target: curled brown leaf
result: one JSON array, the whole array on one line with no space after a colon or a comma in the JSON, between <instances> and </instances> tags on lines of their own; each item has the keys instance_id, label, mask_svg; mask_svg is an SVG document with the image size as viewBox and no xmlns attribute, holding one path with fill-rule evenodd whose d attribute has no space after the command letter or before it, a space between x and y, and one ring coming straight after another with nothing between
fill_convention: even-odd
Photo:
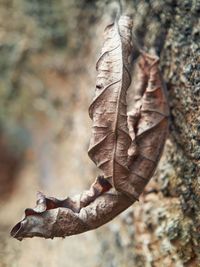
<instances>
[{"instance_id":1,"label":"curled brown leaf","mask_svg":"<svg viewBox=\"0 0 200 267\"><path fill-rule=\"evenodd\" d=\"M138 81L136 85L133 83L133 87L135 98L134 108L129 112L128 119L129 132L132 139L132 143L128 150L129 160L128 158L129 166L129 170L130 170L128 179L123 179L119 178L120 187L120 191L125 193L130 197L135 196L136 200L143 191L153 174L161 156L168 133L169 111L165 87L159 69L159 61L158 57L149 55L144 53L139 57L138 68Z\"/></svg>"},{"instance_id":2,"label":"curled brown leaf","mask_svg":"<svg viewBox=\"0 0 200 267\"><path fill-rule=\"evenodd\" d=\"M37 236L46 238L63 237L77 234L97 228L111 220L124 210L128 208L133 202L124 195L119 193L114 190L110 190L109 192L105 193L87 206L83 208L78 212L75 212L69 208L61 207L50 208L47 204L46 197L40 194L38 201L38 206L42 204L43 208L37 207L29 212L25 211L25 215L24 219L15 225L11 231L11 236L21 241L24 238L32 237ZM82 196L75 196L74 202L78 201Z\"/></svg>"},{"instance_id":3,"label":"curled brown leaf","mask_svg":"<svg viewBox=\"0 0 200 267\"><path fill-rule=\"evenodd\" d=\"M165 90L158 66L159 62L158 58L142 52L138 64L138 81L132 84L134 92L134 107L127 117L126 93L131 82L130 69L130 59L132 50L131 41L132 19L128 16L122 16L119 20L105 29L105 41L100 58L97 64L97 83L94 100L89 109L89 114L93 121L93 128L89 151L89 156L103 172L104 176L99 176L91 186L89 190L73 197L60 200L50 197L45 197L42 193L38 194L37 206L33 209L26 209L24 219L14 226L11 232L12 236L20 240L27 237L39 236L47 238L62 237L77 234L94 229L106 223L114 218L138 199L152 175L157 165L162 152L168 131L168 118L169 114Z\"/></svg>"},{"instance_id":4,"label":"curled brown leaf","mask_svg":"<svg viewBox=\"0 0 200 267\"><path fill-rule=\"evenodd\" d=\"M89 108L89 112L90 116L93 121L91 141L88 153L90 157L103 172L105 178L117 189L118 185L117 180L119 176L126 180L130 172L127 165L127 151L131 143L131 139L128 132L127 121L127 114L126 93L131 81L131 76L130 72L131 66L130 58L132 50L132 19L128 16L121 16L118 22L115 23L108 26L105 31L105 41L103 46L101 55L97 63L97 80L94 100Z\"/></svg>"}]
</instances>

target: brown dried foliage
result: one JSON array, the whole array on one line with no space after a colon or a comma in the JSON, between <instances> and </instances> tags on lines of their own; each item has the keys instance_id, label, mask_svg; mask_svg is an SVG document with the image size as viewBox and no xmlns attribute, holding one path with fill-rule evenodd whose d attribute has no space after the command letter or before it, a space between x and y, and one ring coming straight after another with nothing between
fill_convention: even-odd
<instances>
[{"instance_id":1,"label":"brown dried foliage","mask_svg":"<svg viewBox=\"0 0 200 267\"><path fill-rule=\"evenodd\" d=\"M157 57L141 52L137 65L137 80L133 81L131 86L134 91L133 109L127 114L126 94L131 82L132 20L129 16L121 16L119 20L105 29L105 40L101 56L97 63L97 81L95 97L89 109L90 116L93 121L92 134L89 151L89 156L102 171L104 176L99 176L88 190L79 195L61 200L45 197L42 193L38 194L37 206L33 209L26 209L24 219L14 226L11 232L12 236L20 240L27 237L38 236L48 238L69 236L97 228L109 221L131 205L137 200L154 172L162 152L168 131L168 107L163 82L158 67L159 61Z\"/></svg>"},{"instance_id":2,"label":"brown dried foliage","mask_svg":"<svg viewBox=\"0 0 200 267\"><path fill-rule=\"evenodd\" d=\"M105 178L109 179L112 185L116 188L118 183L117 181L120 177L127 180L129 174L129 170L127 164L127 151L131 143L131 139L129 136L127 124L127 113L126 94L131 82L131 77L130 73L131 69L131 64L132 38L131 32L132 30L132 20L128 17L122 16L119 22L108 26L105 31L105 42L102 50L102 54L97 63L97 71L98 71L96 88L95 93L95 97L89 109L89 115L93 121L92 134L88 153L90 157L103 172Z\"/></svg>"}]
</instances>

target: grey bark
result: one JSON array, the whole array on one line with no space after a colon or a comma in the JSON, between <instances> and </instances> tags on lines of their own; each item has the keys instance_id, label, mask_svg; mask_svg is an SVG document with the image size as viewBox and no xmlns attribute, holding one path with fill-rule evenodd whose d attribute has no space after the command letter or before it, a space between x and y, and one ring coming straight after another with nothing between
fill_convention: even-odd
<instances>
[{"instance_id":1,"label":"grey bark","mask_svg":"<svg viewBox=\"0 0 200 267\"><path fill-rule=\"evenodd\" d=\"M127 216L122 218L120 229L109 235L111 242L115 242L115 249L111 248L102 251L106 258L101 266L111 266L112 262L117 262L116 266L198 266L200 259L200 193L200 156L200 148L199 144L200 132L200 113L199 109L200 91L199 77L200 73L200 40L199 29L200 1L189 1L129 1L134 11L135 32L140 44L145 46L149 50L156 50L161 57L162 69L169 93L169 102L171 109L171 119L170 134L164 155L160 164L158 172L148 186L139 205L132 208Z\"/></svg>"}]
</instances>

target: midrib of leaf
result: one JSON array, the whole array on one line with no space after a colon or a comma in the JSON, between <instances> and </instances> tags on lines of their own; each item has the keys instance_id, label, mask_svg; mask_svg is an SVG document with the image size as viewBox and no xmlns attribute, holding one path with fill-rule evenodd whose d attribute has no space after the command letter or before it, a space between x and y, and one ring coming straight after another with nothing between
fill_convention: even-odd
<instances>
[{"instance_id":1,"label":"midrib of leaf","mask_svg":"<svg viewBox=\"0 0 200 267\"><path fill-rule=\"evenodd\" d=\"M114 182L114 179L115 171L114 166L115 162L116 162L121 165L120 163L116 161L117 147L118 141L117 143L118 136L119 124L120 109L119 109L121 97L123 91L124 71L124 67L127 68L124 65L123 48L122 37L120 31L119 26L116 22L115 24L117 34L118 32L118 37L120 45L121 58L121 62L120 67L121 65L121 74L120 85L120 89L118 94L116 110L116 115L114 125L114 139L115 139L113 152L112 163L112 177ZM127 69L126 69L127 73L129 73Z\"/></svg>"}]
</instances>

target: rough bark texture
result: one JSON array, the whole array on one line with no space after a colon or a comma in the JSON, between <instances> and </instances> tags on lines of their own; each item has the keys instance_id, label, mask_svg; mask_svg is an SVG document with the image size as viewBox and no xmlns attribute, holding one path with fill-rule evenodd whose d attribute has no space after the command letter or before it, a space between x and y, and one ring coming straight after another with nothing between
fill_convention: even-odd
<instances>
[{"instance_id":1,"label":"rough bark texture","mask_svg":"<svg viewBox=\"0 0 200 267\"><path fill-rule=\"evenodd\" d=\"M16 262L23 266L67 266L76 266L74 261L85 262L85 266L115 267L166 266L178 267L187 266L198 266L200 254L199 218L200 208L199 204L200 150L199 136L200 112L199 108L200 94L199 76L200 38L199 32L200 0L165 0L145 1L128 1L134 13L135 34L142 46L155 50L160 54L162 68L168 88L171 111L171 120L170 135L160 167L139 203L122 215L120 219L97 231L98 241L88 234L79 238L63 242L43 243L37 240L31 240L19 246L6 238L5 234L16 219L16 210L19 216L30 192L30 183L34 184L37 175L27 175L27 167L20 182L21 189L11 200L18 203L18 207L8 211L14 205L7 202L1 209L1 263L5 266L12 266ZM92 177L94 170L85 156L88 145L89 122L86 110L93 93L87 89L93 87L95 74L90 72L94 67L94 57L97 57L101 42L98 37L112 14L114 5L101 1L83 1L75 3L70 1L47 1L30 1L26 0L10 1L2 1L2 11L1 47L2 55L0 59L2 76L1 85L1 108L5 106L7 113L1 112L1 121L13 122L14 120L27 123L27 117L33 124L32 133L36 132L35 128L43 129L37 135L45 141L42 146L49 156L47 143L57 138L67 139L64 150L64 142L60 140L64 155L61 166L66 170L64 177L54 183L61 189L63 196L69 194L69 187L73 188L74 183L70 178L72 172L79 192L83 187L83 177ZM41 172L52 179L52 167L58 160L58 155L52 162L44 161L48 167L48 173ZM66 45L76 63L70 66L66 64L70 58L62 53ZM79 256L74 252L79 244L86 244L89 251L87 255L83 253L83 246L79 246ZM66 135L62 127L64 114L68 114L66 118L68 131ZM39 164L48 158L38 152ZM74 143L74 136L80 140L80 144ZM23 201L21 193L27 192ZM34 203L34 194L29 203ZM40 185L48 182L39 180ZM75 130L81 126L79 133ZM92 245L87 239L92 239ZM80 58L75 57L79 52ZM90 182L87 178L84 183ZM56 177L61 172L56 172ZM90 49L96 45L96 49ZM48 131L44 128L48 125ZM82 58L83 53L86 58ZM86 255L84 259L81 255Z\"/></svg>"},{"instance_id":2,"label":"rough bark texture","mask_svg":"<svg viewBox=\"0 0 200 267\"><path fill-rule=\"evenodd\" d=\"M200 204L200 189L199 178L200 172L199 151L199 119L200 115L199 106L200 97L199 78L200 39L199 30L200 1L132 1L135 17L136 35L141 38L140 42L149 48L155 49L161 56L162 67L169 92L169 98L171 110L171 128L169 140L159 170L152 183L150 183L140 203L132 209L128 215L122 218L122 222L118 224L119 229L115 229L113 234L107 233L113 242L116 242L115 251L109 247L109 242L105 241L104 247L102 247L102 255L106 256L102 266L148 266L198 266L200 259Z\"/></svg>"}]
</instances>

